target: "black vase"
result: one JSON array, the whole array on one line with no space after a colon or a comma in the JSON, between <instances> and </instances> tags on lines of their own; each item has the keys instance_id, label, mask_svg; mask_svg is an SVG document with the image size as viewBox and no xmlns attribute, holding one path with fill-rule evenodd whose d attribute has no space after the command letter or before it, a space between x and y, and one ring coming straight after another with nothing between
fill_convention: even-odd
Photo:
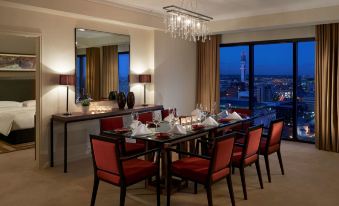
<instances>
[{"instance_id":1,"label":"black vase","mask_svg":"<svg viewBox=\"0 0 339 206\"><path fill-rule=\"evenodd\" d=\"M118 92L116 91L111 91L109 94L109 98L108 96L109 100L110 100L114 101L118 99L117 98Z\"/></svg>"},{"instance_id":2,"label":"black vase","mask_svg":"<svg viewBox=\"0 0 339 206\"><path fill-rule=\"evenodd\" d=\"M127 103L128 109L132 109L134 107L135 103L135 97L133 92L128 92L127 97Z\"/></svg>"},{"instance_id":3,"label":"black vase","mask_svg":"<svg viewBox=\"0 0 339 206\"><path fill-rule=\"evenodd\" d=\"M120 109L124 109L124 108L126 104L126 97L124 93L122 92L120 92L117 97L117 101L119 108Z\"/></svg>"}]
</instances>

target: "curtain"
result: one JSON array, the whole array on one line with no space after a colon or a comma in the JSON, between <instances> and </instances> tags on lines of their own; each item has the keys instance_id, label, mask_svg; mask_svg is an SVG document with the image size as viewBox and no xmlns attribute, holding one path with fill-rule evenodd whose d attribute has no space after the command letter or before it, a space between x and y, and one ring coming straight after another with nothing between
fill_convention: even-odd
<instances>
[{"instance_id":1,"label":"curtain","mask_svg":"<svg viewBox=\"0 0 339 206\"><path fill-rule=\"evenodd\" d=\"M197 44L197 96L196 103L201 104L205 107L210 111L213 109L214 104L217 113L219 109L220 92L220 88L219 81L220 81L219 60L220 56L219 51L219 46L221 42L221 35L215 35L211 36L211 40L207 40L204 42L199 41Z\"/></svg>"},{"instance_id":2,"label":"curtain","mask_svg":"<svg viewBox=\"0 0 339 206\"><path fill-rule=\"evenodd\" d=\"M339 24L328 24L326 25L318 25L316 28L316 74L315 83L316 89L315 130L317 139L316 144L319 149L328 151L339 152L339 127L338 114L339 108L338 104L339 92L339 76L338 72L339 58Z\"/></svg>"},{"instance_id":3,"label":"curtain","mask_svg":"<svg viewBox=\"0 0 339 206\"><path fill-rule=\"evenodd\" d=\"M86 51L86 90L87 94L89 94L93 100L100 100L100 48L87 48Z\"/></svg>"},{"instance_id":4,"label":"curtain","mask_svg":"<svg viewBox=\"0 0 339 206\"><path fill-rule=\"evenodd\" d=\"M103 49L103 58L102 71L101 92L101 97L104 98L108 98L110 90L111 91L118 91L119 84L118 67L118 46L116 45L113 45L109 46L104 46Z\"/></svg>"}]
</instances>

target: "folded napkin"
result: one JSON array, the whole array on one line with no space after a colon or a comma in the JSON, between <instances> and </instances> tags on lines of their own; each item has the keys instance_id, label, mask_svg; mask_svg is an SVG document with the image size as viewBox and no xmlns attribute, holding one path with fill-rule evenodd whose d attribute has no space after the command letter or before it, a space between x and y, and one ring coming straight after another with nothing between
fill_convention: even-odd
<instances>
[{"instance_id":1,"label":"folded napkin","mask_svg":"<svg viewBox=\"0 0 339 206\"><path fill-rule=\"evenodd\" d=\"M228 112L225 110L221 112L218 114L218 117L222 119L227 117L228 116Z\"/></svg>"},{"instance_id":2,"label":"folded napkin","mask_svg":"<svg viewBox=\"0 0 339 206\"><path fill-rule=\"evenodd\" d=\"M141 124L141 122L137 120L133 120L130 126L131 129L134 130Z\"/></svg>"},{"instance_id":3,"label":"folded napkin","mask_svg":"<svg viewBox=\"0 0 339 206\"><path fill-rule=\"evenodd\" d=\"M217 121L211 117L209 117L201 123L205 126L218 126L219 125Z\"/></svg>"},{"instance_id":4,"label":"folded napkin","mask_svg":"<svg viewBox=\"0 0 339 206\"><path fill-rule=\"evenodd\" d=\"M175 118L173 114L169 114L165 119L164 117L164 121L169 122L170 122Z\"/></svg>"},{"instance_id":5,"label":"folded napkin","mask_svg":"<svg viewBox=\"0 0 339 206\"><path fill-rule=\"evenodd\" d=\"M236 112L234 112L230 114L226 117L229 119L239 120L243 120L243 118Z\"/></svg>"},{"instance_id":6,"label":"folded napkin","mask_svg":"<svg viewBox=\"0 0 339 206\"><path fill-rule=\"evenodd\" d=\"M176 125L171 129L170 129L169 133L178 134L187 134L187 132L185 128L181 125Z\"/></svg>"},{"instance_id":7,"label":"folded napkin","mask_svg":"<svg viewBox=\"0 0 339 206\"><path fill-rule=\"evenodd\" d=\"M192 111L191 114L192 116L196 116L197 118L201 119L202 115L202 113L200 109L196 109Z\"/></svg>"},{"instance_id":8,"label":"folded napkin","mask_svg":"<svg viewBox=\"0 0 339 206\"><path fill-rule=\"evenodd\" d=\"M152 134L152 131L147 128L146 125L142 124L138 125L140 126L136 126L138 127L134 129L132 133L132 136L138 136Z\"/></svg>"}]
</instances>

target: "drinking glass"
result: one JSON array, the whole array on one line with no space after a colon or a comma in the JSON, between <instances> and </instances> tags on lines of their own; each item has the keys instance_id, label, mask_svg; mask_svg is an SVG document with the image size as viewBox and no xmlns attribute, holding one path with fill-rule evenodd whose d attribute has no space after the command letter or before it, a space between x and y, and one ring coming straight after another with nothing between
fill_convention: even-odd
<instances>
[{"instance_id":1,"label":"drinking glass","mask_svg":"<svg viewBox=\"0 0 339 206\"><path fill-rule=\"evenodd\" d=\"M153 112L152 118L153 120L154 125L155 123L156 129L155 127L155 132L157 132L157 129L160 123L160 121L156 114L156 112Z\"/></svg>"},{"instance_id":2,"label":"drinking glass","mask_svg":"<svg viewBox=\"0 0 339 206\"><path fill-rule=\"evenodd\" d=\"M139 114L136 112L132 112L131 115L132 121L135 121L133 120L138 121L139 117Z\"/></svg>"}]
</instances>

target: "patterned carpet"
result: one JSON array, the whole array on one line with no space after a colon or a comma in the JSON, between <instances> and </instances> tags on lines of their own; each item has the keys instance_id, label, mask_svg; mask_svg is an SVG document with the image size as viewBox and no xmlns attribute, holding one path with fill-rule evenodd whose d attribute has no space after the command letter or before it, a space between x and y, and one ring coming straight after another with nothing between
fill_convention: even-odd
<instances>
[{"instance_id":1,"label":"patterned carpet","mask_svg":"<svg viewBox=\"0 0 339 206\"><path fill-rule=\"evenodd\" d=\"M34 148L35 144L34 142L31 142L19 144L13 145L1 140L0 141L0 154L12 152L22 150L33 148Z\"/></svg>"}]
</instances>

